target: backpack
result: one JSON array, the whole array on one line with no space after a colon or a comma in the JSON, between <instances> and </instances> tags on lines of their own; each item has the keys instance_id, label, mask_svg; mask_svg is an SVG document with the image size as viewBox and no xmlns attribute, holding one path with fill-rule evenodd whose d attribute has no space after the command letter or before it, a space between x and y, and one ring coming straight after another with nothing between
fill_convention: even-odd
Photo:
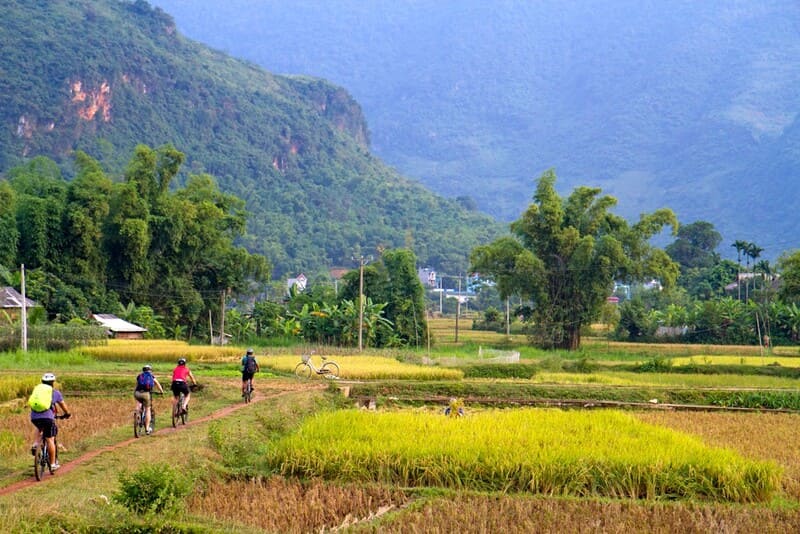
<instances>
[{"instance_id":1,"label":"backpack","mask_svg":"<svg viewBox=\"0 0 800 534\"><path fill-rule=\"evenodd\" d=\"M137 377L137 390L144 391L151 391L154 386L154 378L152 374L147 372L141 372Z\"/></svg>"},{"instance_id":2,"label":"backpack","mask_svg":"<svg viewBox=\"0 0 800 534\"><path fill-rule=\"evenodd\" d=\"M256 361L254 357L250 356L246 356L243 363L243 367L244 371L251 374L256 372Z\"/></svg>"},{"instance_id":3,"label":"backpack","mask_svg":"<svg viewBox=\"0 0 800 534\"><path fill-rule=\"evenodd\" d=\"M47 384L42 383L35 386L28 400L28 404L34 412L43 412L48 410L52 407L53 387Z\"/></svg>"}]
</instances>

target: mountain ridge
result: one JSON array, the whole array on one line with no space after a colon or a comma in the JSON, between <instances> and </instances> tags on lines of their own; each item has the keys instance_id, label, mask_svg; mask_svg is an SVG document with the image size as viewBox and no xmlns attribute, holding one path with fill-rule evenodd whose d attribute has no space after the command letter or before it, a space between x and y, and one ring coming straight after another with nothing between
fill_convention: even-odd
<instances>
[{"instance_id":1,"label":"mountain ridge","mask_svg":"<svg viewBox=\"0 0 800 534\"><path fill-rule=\"evenodd\" d=\"M0 35L0 124L0 172L40 154L51 157L69 170L71 153L81 149L97 159L111 175L120 177L137 143L155 146L171 143L188 156L182 175L205 172L214 175L223 190L243 198L251 215L244 244L253 252L264 254L273 263L275 275L326 273L330 266L350 265L352 255L375 253L380 249L411 246L422 263L454 272L465 268L469 249L501 232L501 226L486 215L464 209L458 202L440 197L389 168L369 152L369 132L361 108L346 90L312 76L277 76L250 62L235 59L180 35L171 16L143 1L7 1Z\"/></svg>"},{"instance_id":2,"label":"mountain ridge","mask_svg":"<svg viewBox=\"0 0 800 534\"><path fill-rule=\"evenodd\" d=\"M530 199L534 179L546 169L555 167L564 191L579 185L598 186L619 199L618 212L630 219L664 205L674 209L683 223L704 220L714 223L728 243L742 238L762 244L769 258L794 245L792 214L800 205L800 188L795 186L800 147L797 119L800 112L800 67L794 59L800 52L800 5L786 0L640 2L625 0L566 3L549 0L534 3L509 0L488 3L470 0L376 2L300 0L290 5L273 0L232 0L223 4L201 0L153 0L170 11L187 34L273 70L321 76L347 88L361 104L369 121L374 152L404 173L445 196L471 195L481 209L503 220L516 219Z\"/></svg>"}]
</instances>

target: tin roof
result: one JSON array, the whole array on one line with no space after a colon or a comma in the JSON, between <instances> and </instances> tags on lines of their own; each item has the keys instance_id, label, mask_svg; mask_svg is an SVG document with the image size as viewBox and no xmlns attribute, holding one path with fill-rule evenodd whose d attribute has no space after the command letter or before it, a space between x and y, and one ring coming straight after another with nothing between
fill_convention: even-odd
<instances>
[{"instance_id":1,"label":"tin roof","mask_svg":"<svg viewBox=\"0 0 800 534\"><path fill-rule=\"evenodd\" d=\"M0 308L22 308L23 296L12 287L8 286L0 288ZM32 300L25 297L25 307L30 308L35 307L36 303Z\"/></svg>"},{"instance_id":2,"label":"tin roof","mask_svg":"<svg viewBox=\"0 0 800 534\"><path fill-rule=\"evenodd\" d=\"M112 314L93 314L92 317L103 326L116 333L121 332L135 333L148 331L147 329L121 319Z\"/></svg>"}]
</instances>

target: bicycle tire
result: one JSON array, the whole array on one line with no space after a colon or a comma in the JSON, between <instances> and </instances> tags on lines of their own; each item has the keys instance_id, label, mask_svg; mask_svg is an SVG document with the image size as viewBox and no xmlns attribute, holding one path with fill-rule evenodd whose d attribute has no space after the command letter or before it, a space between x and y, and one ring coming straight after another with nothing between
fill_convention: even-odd
<instances>
[{"instance_id":1,"label":"bicycle tire","mask_svg":"<svg viewBox=\"0 0 800 534\"><path fill-rule=\"evenodd\" d=\"M177 422L179 418L178 412L179 413L180 400L173 405L172 414L172 424L173 428L177 427Z\"/></svg>"},{"instance_id":2,"label":"bicycle tire","mask_svg":"<svg viewBox=\"0 0 800 534\"><path fill-rule=\"evenodd\" d=\"M44 473L45 465L47 465L46 443L41 443L34 456L34 468L35 480L40 481Z\"/></svg>"},{"instance_id":3,"label":"bicycle tire","mask_svg":"<svg viewBox=\"0 0 800 534\"><path fill-rule=\"evenodd\" d=\"M312 372L311 366L304 362L300 362L295 368L294 373L298 378L305 379L310 379Z\"/></svg>"},{"instance_id":4,"label":"bicycle tire","mask_svg":"<svg viewBox=\"0 0 800 534\"><path fill-rule=\"evenodd\" d=\"M134 413L133 423L134 437L139 438L141 434L141 413L137 410L135 410Z\"/></svg>"},{"instance_id":5,"label":"bicycle tire","mask_svg":"<svg viewBox=\"0 0 800 534\"><path fill-rule=\"evenodd\" d=\"M180 416L181 423L182 425L186 425L188 420L188 406L186 410L182 410Z\"/></svg>"},{"instance_id":6,"label":"bicycle tire","mask_svg":"<svg viewBox=\"0 0 800 534\"><path fill-rule=\"evenodd\" d=\"M244 398L245 404L247 404L251 402L252 396L252 386L248 381L248 383L245 389Z\"/></svg>"},{"instance_id":7,"label":"bicycle tire","mask_svg":"<svg viewBox=\"0 0 800 534\"><path fill-rule=\"evenodd\" d=\"M327 361L322 365L320 370L322 375L327 379L333 380L334 379L338 379L339 375L339 365L332 361Z\"/></svg>"}]
</instances>

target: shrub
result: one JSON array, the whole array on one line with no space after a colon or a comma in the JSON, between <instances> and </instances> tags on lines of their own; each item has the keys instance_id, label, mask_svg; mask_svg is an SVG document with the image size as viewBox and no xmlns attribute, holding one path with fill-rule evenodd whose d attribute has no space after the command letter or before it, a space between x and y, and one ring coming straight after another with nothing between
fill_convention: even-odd
<instances>
[{"instance_id":1,"label":"shrub","mask_svg":"<svg viewBox=\"0 0 800 534\"><path fill-rule=\"evenodd\" d=\"M125 471L119 475L120 491L114 495L113 499L135 513L163 513L177 510L183 498L191 492L191 481L167 464L152 464L143 467L137 471L132 473Z\"/></svg>"}]
</instances>

